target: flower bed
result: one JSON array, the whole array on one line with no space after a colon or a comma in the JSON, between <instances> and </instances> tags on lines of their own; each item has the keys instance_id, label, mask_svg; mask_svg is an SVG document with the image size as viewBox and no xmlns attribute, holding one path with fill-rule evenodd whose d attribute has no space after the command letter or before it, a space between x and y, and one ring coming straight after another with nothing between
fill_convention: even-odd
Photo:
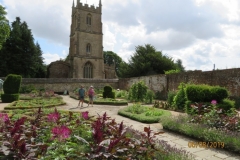
<instances>
[{"instance_id":1,"label":"flower bed","mask_svg":"<svg viewBox=\"0 0 240 160\"><path fill-rule=\"evenodd\" d=\"M128 102L127 101L123 99L119 99L105 98L98 97L97 99L95 96L94 100L94 104L110 105L120 105L118 106L123 105L128 105ZM71 93L69 94L71 98L78 99L78 95L74 94L75 93ZM86 103L90 102L89 101L89 98L85 98L84 101Z\"/></svg>"},{"instance_id":2,"label":"flower bed","mask_svg":"<svg viewBox=\"0 0 240 160\"><path fill-rule=\"evenodd\" d=\"M42 107L46 108L53 107L66 104L62 99L62 97L55 97L43 98L39 97L37 98L32 98L29 100L23 100L15 101L11 103L3 109L9 110L14 109L29 109Z\"/></svg>"},{"instance_id":3,"label":"flower bed","mask_svg":"<svg viewBox=\"0 0 240 160\"><path fill-rule=\"evenodd\" d=\"M168 116L172 114L170 112L165 110L159 109L153 107L143 106L141 104L137 103L138 104L135 104L119 110L118 113L119 115L130 118L131 119L144 123L155 123L159 122L161 116Z\"/></svg>"},{"instance_id":4,"label":"flower bed","mask_svg":"<svg viewBox=\"0 0 240 160\"><path fill-rule=\"evenodd\" d=\"M193 159L190 154L170 146L166 142L156 140L154 135L165 134L161 132L157 133L153 133L149 127L145 127L143 132L136 131L123 125L123 123L116 123L115 120L108 117L105 113L95 119L90 118L87 112L83 112L77 113L65 111L64 112L50 109L46 110L38 109L39 110L34 110L26 116L23 116L19 118L14 117L15 113L10 117L5 113L0 113L0 142L1 146L0 151L0 159L14 159L15 156L19 159L83 159L81 160L96 159L167 159L184 160Z\"/></svg>"}]
</instances>

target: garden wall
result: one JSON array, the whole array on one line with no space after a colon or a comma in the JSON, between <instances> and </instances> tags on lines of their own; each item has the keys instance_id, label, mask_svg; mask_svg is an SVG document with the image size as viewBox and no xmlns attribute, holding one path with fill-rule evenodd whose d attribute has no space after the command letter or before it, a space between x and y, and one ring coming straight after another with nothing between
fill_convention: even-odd
<instances>
[{"instance_id":1,"label":"garden wall","mask_svg":"<svg viewBox=\"0 0 240 160\"><path fill-rule=\"evenodd\" d=\"M166 93L167 81L166 75L162 74L158 74L160 75L155 75L147 76L137 77L129 78L119 79L119 88L122 89L129 89L133 83L141 81L141 80L145 82L149 89L153 90L154 92L158 92L157 91Z\"/></svg>"},{"instance_id":2,"label":"garden wall","mask_svg":"<svg viewBox=\"0 0 240 160\"><path fill-rule=\"evenodd\" d=\"M190 71L182 73L176 74L167 75L167 89L170 90L177 90L177 88L181 82L187 83L202 84L206 84L215 86L216 85L227 88L230 92L231 97L232 96L240 96L240 68L237 68L233 69L218 70L208 71L203 71L205 72L199 71Z\"/></svg>"},{"instance_id":3,"label":"garden wall","mask_svg":"<svg viewBox=\"0 0 240 160\"><path fill-rule=\"evenodd\" d=\"M83 79L65 78L23 78L22 81L22 86L28 85L32 85L36 87L35 88L39 89L43 88L47 90L52 90L55 92L63 92L66 90L70 92L77 88L81 88L80 87L82 84L87 90L91 85L98 89L101 88L102 88L106 85L110 85L115 88L119 87L118 86L118 79Z\"/></svg>"},{"instance_id":4,"label":"garden wall","mask_svg":"<svg viewBox=\"0 0 240 160\"><path fill-rule=\"evenodd\" d=\"M27 85L31 84L38 88L44 88L48 90L53 90L56 92L62 92L65 90L71 91L75 89L75 88L79 88L81 84L87 88L92 85L96 88L102 88L106 85L111 85L115 89L119 88L120 89L125 89L125 90L129 89L132 84L141 80L144 81L147 86L151 89L156 92L158 91L165 95L167 94L167 91L173 90L177 90L179 85L181 82L188 83L201 84L218 85L227 88L230 92L231 96L236 96L240 97L240 67L235 69L218 70L210 71L190 71L182 73L167 75L160 74L158 75L146 76L129 78L119 79L85 79L63 78L22 78L22 85ZM4 80L6 78L0 78Z\"/></svg>"}]
</instances>

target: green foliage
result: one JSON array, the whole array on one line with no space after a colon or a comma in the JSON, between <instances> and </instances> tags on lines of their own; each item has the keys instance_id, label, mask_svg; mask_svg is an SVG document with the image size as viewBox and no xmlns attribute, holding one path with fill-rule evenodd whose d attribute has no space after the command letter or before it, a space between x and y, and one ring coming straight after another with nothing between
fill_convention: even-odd
<instances>
[{"instance_id":1,"label":"green foliage","mask_svg":"<svg viewBox=\"0 0 240 160\"><path fill-rule=\"evenodd\" d=\"M228 97L228 92L225 88L217 86L202 85L198 85L190 84L192 85L188 84L186 88L186 92L188 100L195 102L210 102L212 100L217 100L217 102L219 102Z\"/></svg>"},{"instance_id":2,"label":"green foliage","mask_svg":"<svg viewBox=\"0 0 240 160\"><path fill-rule=\"evenodd\" d=\"M173 74L182 72L178 69L174 69L172 70L164 71L166 75L167 74Z\"/></svg>"},{"instance_id":3,"label":"green foliage","mask_svg":"<svg viewBox=\"0 0 240 160\"><path fill-rule=\"evenodd\" d=\"M115 53L111 51L104 51L103 55L104 57L104 63L110 65L115 65L115 70L118 77L121 77L122 76L120 72L121 72L120 69L120 65L123 61L121 57L120 57Z\"/></svg>"},{"instance_id":4,"label":"green foliage","mask_svg":"<svg viewBox=\"0 0 240 160\"><path fill-rule=\"evenodd\" d=\"M3 103L11 103L11 102L19 100L19 94L1 94L1 98Z\"/></svg>"},{"instance_id":5,"label":"green foliage","mask_svg":"<svg viewBox=\"0 0 240 160\"><path fill-rule=\"evenodd\" d=\"M112 87L110 86L105 86L104 89L103 94L103 98L111 98L115 99L115 92L112 91Z\"/></svg>"},{"instance_id":6,"label":"green foliage","mask_svg":"<svg viewBox=\"0 0 240 160\"><path fill-rule=\"evenodd\" d=\"M226 98L227 99L224 99L219 103L217 105L218 108L221 108L225 110L226 111L230 110L231 108L235 108L235 101L231 100Z\"/></svg>"},{"instance_id":7,"label":"green foliage","mask_svg":"<svg viewBox=\"0 0 240 160\"><path fill-rule=\"evenodd\" d=\"M175 91L170 91L168 92L168 96L167 101L169 105L170 103L171 107L174 103L174 98L177 94L177 92Z\"/></svg>"},{"instance_id":8,"label":"green foliage","mask_svg":"<svg viewBox=\"0 0 240 160\"><path fill-rule=\"evenodd\" d=\"M169 116L172 114L168 111L159 109L151 107L143 106L141 104L137 103L136 104L124 108L119 110L118 113L118 114L143 123L155 123L159 122L160 117L163 116Z\"/></svg>"},{"instance_id":9,"label":"green foliage","mask_svg":"<svg viewBox=\"0 0 240 160\"><path fill-rule=\"evenodd\" d=\"M148 103L152 104L153 98L154 100L155 95L153 91L148 89L146 94L145 101L147 103Z\"/></svg>"},{"instance_id":10,"label":"green foliage","mask_svg":"<svg viewBox=\"0 0 240 160\"><path fill-rule=\"evenodd\" d=\"M21 85L19 92L20 93L29 93L34 90L36 90L36 88L32 85Z\"/></svg>"},{"instance_id":11,"label":"green foliage","mask_svg":"<svg viewBox=\"0 0 240 160\"><path fill-rule=\"evenodd\" d=\"M222 148L226 150L234 151L238 153L240 152L240 140L239 138L240 134L237 132L227 131L223 129L221 130L217 128L211 128L208 126L201 123L189 123L192 122L192 116L180 116L176 117L170 116L168 117L161 117L160 120L163 127L165 129L179 133L198 139L199 141L216 142L224 142L224 146L222 145L221 145L217 148ZM214 119L220 123L218 119L213 118L214 121Z\"/></svg>"},{"instance_id":12,"label":"green foliage","mask_svg":"<svg viewBox=\"0 0 240 160\"><path fill-rule=\"evenodd\" d=\"M115 91L117 99L118 98L127 98L128 93L127 92L126 90L118 90L116 91Z\"/></svg>"},{"instance_id":13,"label":"green foliage","mask_svg":"<svg viewBox=\"0 0 240 160\"><path fill-rule=\"evenodd\" d=\"M1 51L0 52L0 77L4 77L8 75L9 74L16 74L20 75L25 78L45 78L46 69L46 65L43 64L43 60L42 53L40 46L38 43L35 44L33 36L26 22L21 22L20 18L18 16L14 22L12 22L12 23L10 35L7 39L5 43L4 43Z\"/></svg>"},{"instance_id":14,"label":"green foliage","mask_svg":"<svg viewBox=\"0 0 240 160\"><path fill-rule=\"evenodd\" d=\"M144 46L138 46L136 47L134 55L130 57L129 63L122 63L122 65L120 65L121 69L121 74L124 78L131 77L135 77L151 75L158 74L164 74L164 71L167 70L177 69L172 58L166 55L163 55L161 51L157 51L154 46L150 45L151 44L147 44Z\"/></svg>"},{"instance_id":15,"label":"green foliage","mask_svg":"<svg viewBox=\"0 0 240 160\"><path fill-rule=\"evenodd\" d=\"M128 98L133 101L138 102L143 102L145 97L146 97L147 89L147 87L143 81L140 81L136 83L133 83L129 91L129 96Z\"/></svg>"},{"instance_id":16,"label":"green foliage","mask_svg":"<svg viewBox=\"0 0 240 160\"><path fill-rule=\"evenodd\" d=\"M10 28L9 23L6 17L7 12L6 12L4 7L1 4L0 7L0 49L1 49L3 44L9 36L10 32Z\"/></svg>"},{"instance_id":17,"label":"green foliage","mask_svg":"<svg viewBox=\"0 0 240 160\"><path fill-rule=\"evenodd\" d=\"M185 91L184 86L184 84L180 84L181 88L177 93L175 97L174 98L174 104L179 110L183 110L185 106L187 100Z\"/></svg>"},{"instance_id":18,"label":"green foliage","mask_svg":"<svg viewBox=\"0 0 240 160\"><path fill-rule=\"evenodd\" d=\"M185 72L185 69L182 63L182 60L179 59L178 58L175 64L175 65L177 69L175 70L179 70L181 72Z\"/></svg>"},{"instance_id":19,"label":"green foliage","mask_svg":"<svg viewBox=\"0 0 240 160\"><path fill-rule=\"evenodd\" d=\"M9 74L6 78L3 84L3 89L5 94L18 94L19 92L20 87L22 78L20 75Z\"/></svg>"}]
</instances>

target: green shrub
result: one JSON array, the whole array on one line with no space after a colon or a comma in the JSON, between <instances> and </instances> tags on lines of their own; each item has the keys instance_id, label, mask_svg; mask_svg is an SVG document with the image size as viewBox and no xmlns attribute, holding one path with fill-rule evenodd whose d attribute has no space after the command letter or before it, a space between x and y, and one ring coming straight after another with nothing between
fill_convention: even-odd
<instances>
[{"instance_id":1,"label":"green shrub","mask_svg":"<svg viewBox=\"0 0 240 160\"><path fill-rule=\"evenodd\" d=\"M150 103L151 104L155 95L153 91L151 90L147 90L146 97L145 96L145 101L146 103Z\"/></svg>"},{"instance_id":2,"label":"green shrub","mask_svg":"<svg viewBox=\"0 0 240 160\"><path fill-rule=\"evenodd\" d=\"M19 94L1 94L1 98L3 103L11 103L11 102L19 100Z\"/></svg>"},{"instance_id":3,"label":"green shrub","mask_svg":"<svg viewBox=\"0 0 240 160\"><path fill-rule=\"evenodd\" d=\"M174 100L173 102L175 95L176 97L177 92L173 91L169 91L168 93L168 97L167 100L168 104L170 104L172 106L174 102Z\"/></svg>"},{"instance_id":4,"label":"green shrub","mask_svg":"<svg viewBox=\"0 0 240 160\"><path fill-rule=\"evenodd\" d=\"M3 89L5 94L14 94L19 93L21 83L22 77L19 75L9 74L6 78L3 84Z\"/></svg>"},{"instance_id":5,"label":"green shrub","mask_svg":"<svg viewBox=\"0 0 240 160\"><path fill-rule=\"evenodd\" d=\"M23 85L25 86L21 86L19 92L20 93L29 93L33 90L37 90L36 89L33 85Z\"/></svg>"},{"instance_id":6,"label":"green shrub","mask_svg":"<svg viewBox=\"0 0 240 160\"><path fill-rule=\"evenodd\" d=\"M185 104L187 100L185 90L183 85L185 84L179 84L181 85L181 89L179 90L174 98L174 105L177 106L178 109L183 110L185 106Z\"/></svg>"},{"instance_id":7,"label":"green shrub","mask_svg":"<svg viewBox=\"0 0 240 160\"><path fill-rule=\"evenodd\" d=\"M223 87L215 86L216 87L211 87L210 89L211 95L211 99L210 101L214 99L215 100L218 102L219 102L228 97L229 95L228 91L224 88Z\"/></svg>"},{"instance_id":8,"label":"green shrub","mask_svg":"<svg viewBox=\"0 0 240 160\"><path fill-rule=\"evenodd\" d=\"M145 97L146 97L147 89L147 87L143 81L139 81L138 83L133 83L129 91L129 94L128 99L129 99L136 102L143 102Z\"/></svg>"},{"instance_id":9,"label":"green shrub","mask_svg":"<svg viewBox=\"0 0 240 160\"><path fill-rule=\"evenodd\" d=\"M112 91L112 87L110 86L105 86L104 89L103 94L103 98L114 98L115 100L115 92Z\"/></svg>"},{"instance_id":10,"label":"green shrub","mask_svg":"<svg viewBox=\"0 0 240 160\"><path fill-rule=\"evenodd\" d=\"M217 100L218 103L229 96L228 92L225 88L217 86L202 85L198 85L190 84L192 85L187 85L186 89L186 93L188 100L192 101L193 102L210 102L212 100Z\"/></svg>"},{"instance_id":11,"label":"green shrub","mask_svg":"<svg viewBox=\"0 0 240 160\"><path fill-rule=\"evenodd\" d=\"M223 100L219 103L217 105L218 108L221 108L225 110L226 111L230 110L230 109L235 107L235 101L229 99L225 99Z\"/></svg>"}]
</instances>

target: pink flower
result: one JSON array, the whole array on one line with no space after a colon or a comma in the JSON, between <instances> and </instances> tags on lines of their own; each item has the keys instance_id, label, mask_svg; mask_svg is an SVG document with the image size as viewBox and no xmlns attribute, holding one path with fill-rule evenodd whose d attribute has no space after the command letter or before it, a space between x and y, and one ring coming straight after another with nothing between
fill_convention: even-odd
<instances>
[{"instance_id":1,"label":"pink flower","mask_svg":"<svg viewBox=\"0 0 240 160\"><path fill-rule=\"evenodd\" d=\"M9 122L9 118L7 114L5 113L0 113L0 122L8 123Z\"/></svg>"},{"instance_id":2,"label":"pink flower","mask_svg":"<svg viewBox=\"0 0 240 160\"><path fill-rule=\"evenodd\" d=\"M51 122L57 122L60 118L60 113L56 112L52 113L51 112L48 116L48 120Z\"/></svg>"},{"instance_id":3,"label":"pink flower","mask_svg":"<svg viewBox=\"0 0 240 160\"><path fill-rule=\"evenodd\" d=\"M90 119L89 118L88 114L89 112L87 110L86 112L82 112L82 117L86 120Z\"/></svg>"},{"instance_id":4,"label":"pink flower","mask_svg":"<svg viewBox=\"0 0 240 160\"><path fill-rule=\"evenodd\" d=\"M52 130L53 137L51 138L55 139L56 138L60 141L64 140L65 139L69 138L69 137L71 133L71 131L68 127L64 126L59 126L61 127L54 127Z\"/></svg>"},{"instance_id":5,"label":"pink flower","mask_svg":"<svg viewBox=\"0 0 240 160\"><path fill-rule=\"evenodd\" d=\"M216 105L217 103L217 101L216 100L213 100L212 99L211 104Z\"/></svg>"}]
</instances>

